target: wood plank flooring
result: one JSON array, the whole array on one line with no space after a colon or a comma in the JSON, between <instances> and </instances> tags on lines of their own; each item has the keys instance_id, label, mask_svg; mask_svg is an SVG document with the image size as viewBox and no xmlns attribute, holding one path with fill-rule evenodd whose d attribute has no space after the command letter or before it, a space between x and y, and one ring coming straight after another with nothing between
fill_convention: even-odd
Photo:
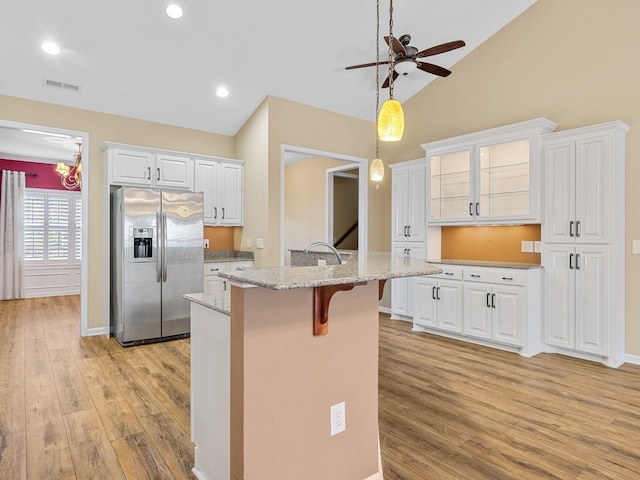
<instances>
[{"instance_id":1,"label":"wood plank flooring","mask_svg":"<svg viewBox=\"0 0 640 480\"><path fill-rule=\"evenodd\" d=\"M380 432L385 480L494 479L640 479L640 366L625 365L616 371L597 364L557 355L538 355L533 359L435 336L410 332L410 325L380 316ZM193 449L189 433L189 339L124 349L115 340L102 337L79 338L79 298L75 296L0 302L0 479L130 479L192 479Z\"/></svg>"}]
</instances>

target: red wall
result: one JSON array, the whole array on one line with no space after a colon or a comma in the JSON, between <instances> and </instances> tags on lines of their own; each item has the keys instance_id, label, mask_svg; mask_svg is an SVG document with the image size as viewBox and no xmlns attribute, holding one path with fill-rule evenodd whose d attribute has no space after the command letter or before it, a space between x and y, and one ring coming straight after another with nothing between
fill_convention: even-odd
<instances>
[{"instance_id":1,"label":"red wall","mask_svg":"<svg viewBox=\"0 0 640 480\"><path fill-rule=\"evenodd\" d=\"M0 170L22 171L26 173L36 173L38 176L26 176L26 188L33 188L59 190L67 190L62 185L59 176L55 170L56 164L39 163L23 161L6 160L0 158Z\"/></svg>"}]
</instances>

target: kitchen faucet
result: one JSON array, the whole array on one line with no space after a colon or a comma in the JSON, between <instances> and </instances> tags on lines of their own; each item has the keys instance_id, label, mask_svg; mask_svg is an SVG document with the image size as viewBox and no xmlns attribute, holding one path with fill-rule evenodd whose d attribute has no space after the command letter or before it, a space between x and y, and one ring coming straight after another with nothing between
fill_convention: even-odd
<instances>
[{"instance_id":1,"label":"kitchen faucet","mask_svg":"<svg viewBox=\"0 0 640 480\"><path fill-rule=\"evenodd\" d=\"M304 253L309 253L309 250L315 246L324 246L330 249L336 256L339 263L338 264L343 266L344 262L340 254L334 246L330 244L325 242L320 241L318 242L314 242L309 245L304 249Z\"/></svg>"}]
</instances>

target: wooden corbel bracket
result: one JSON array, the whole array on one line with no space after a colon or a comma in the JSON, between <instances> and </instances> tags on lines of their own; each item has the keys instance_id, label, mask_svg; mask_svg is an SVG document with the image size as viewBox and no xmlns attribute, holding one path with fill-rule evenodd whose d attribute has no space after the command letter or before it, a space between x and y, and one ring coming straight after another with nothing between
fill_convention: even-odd
<instances>
[{"instance_id":1,"label":"wooden corbel bracket","mask_svg":"<svg viewBox=\"0 0 640 480\"><path fill-rule=\"evenodd\" d=\"M313 336L328 335L328 318L329 304L331 299L334 294L340 291L345 291L352 290L357 285L364 285L366 282L354 283L322 286L313 288ZM379 280L379 299L382 298L383 291L386 280Z\"/></svg>"}]
</instances>

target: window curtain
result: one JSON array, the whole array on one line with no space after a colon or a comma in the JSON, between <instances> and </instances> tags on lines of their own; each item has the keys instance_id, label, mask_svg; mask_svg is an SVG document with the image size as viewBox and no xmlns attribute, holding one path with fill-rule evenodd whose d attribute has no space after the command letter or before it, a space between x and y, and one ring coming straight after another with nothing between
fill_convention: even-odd
<instances>
[{"instance_id":1,"label":"window curtain","mask_svg":"<svg viewBox=\"0 0 640 480\"><path fill-rule=\"evenodd\" d=\"M2 170L2 187L0 194L0 300L25 298L24 277L23 239L24 229L23 208L25 192L25 173Z\"/></svg>"}]
</instances>

